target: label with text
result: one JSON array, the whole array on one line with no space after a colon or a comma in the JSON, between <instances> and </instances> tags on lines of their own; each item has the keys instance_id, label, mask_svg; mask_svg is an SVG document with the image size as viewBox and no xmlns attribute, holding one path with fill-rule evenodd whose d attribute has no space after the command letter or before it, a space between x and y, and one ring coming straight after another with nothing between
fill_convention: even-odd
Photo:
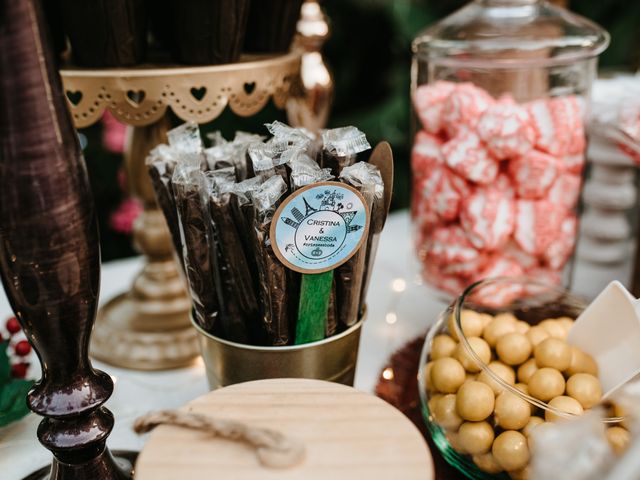
<instances>
[{"instance_id":1,"label":"label with text","mask_svg":"<svg viewBox=\"0 0 640 480\"><path fill-rule=\"evenodd\" d=\"M297 191L285 200L277 210L272 222L270 236L273 249L280 260L290 269L303 273L319 273L334 269L349 260L360 248L366 238L369 225L369 212L364 199L360 193L352 187L336 182L324 182L311 185Z\"/></svg>"}]
</instances>

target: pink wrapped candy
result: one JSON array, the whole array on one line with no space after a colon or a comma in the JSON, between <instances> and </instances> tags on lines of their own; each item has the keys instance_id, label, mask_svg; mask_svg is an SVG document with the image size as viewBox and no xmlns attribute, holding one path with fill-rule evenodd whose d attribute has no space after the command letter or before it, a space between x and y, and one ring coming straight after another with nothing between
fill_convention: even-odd
<instances>
[{"instance_id":1,"label":"pink wrapped candy","mask_svg":"<svg viewBox=\"0 0 640 480\"><path fill-rule=\"evenodd\" d=\"M559 270L565 265L572 253L575 245L577 228L577 220L575 215L571 214L562 221L559 236L550 243L544 253L544 257L547 263L552 269Z\"/></svg>"},{"instance_id":2,"label":"pink wrapped candy","mask_svg":"<svg viewBox=\"0 0 640 480\"><path fill-rule=\"evenodd\" d=\"M432 263L426 262L423 269L423 275L426 281L433 285L435 285L441 290L452 295L458 295L467 287L467 282L455 275L448 275L443 272L440 267Z\"/></svg>"},{"instance_id":3,"label":"pink wrapped candy","mask_svg":"<svg viewBox=\"0 0 640 480\"><path fill-rule=\"evenodd\" d=\"M451 138L459 134L461 130L469 128L475 128L478 121L483 112L496 101L484 90L471 83L462 83L456 85L444 102L442 118L444 128Z\"/></svg>"},{"instance_id":4,"label":"pink wrapped candy","mask_svg":"<svg viewBox=\"0 0 640 480\"><path fill-rule=\"evenodd\" d=\"M535 133L529 113L527 109L517 104L503 101L490 106L481 116L477 125L477 131L480 138L486 145L488 150L497 160L501 160L524 155L532 149L535 141Z\"/></svg>"},{"instance_id":5,"label":"pink wrapped candy","mask_svg":"<svg viewBox=\"0 0 640 480\"><path fill-rule=\"evenodd\" d=\"M532 125L536 134L536 147L555 156L562 156L584 150L584 128L582 118L583 111L581 105L575 96L564 96L538 100L528 103L527 108L532 119Z\"/></svg>"},{"instance_id":6,"label":"pink wrapped candy","mask_svg":"<svg viewBox=\"0 0 640 480\"><path fill-rule=\"evenodd\" d=\"M478 189L468 198L463 200L460 212L460 222L471 243L477 248L491 251L502 247L508 240L514 228L515 221L513 200L496 189Z\"/></svg>"},{"instance_id":7,"label":"pink wrapped candy","mask_svg":"<svg viewBox=\"0 0 640 480\"><path fill-rule=\"evenodd\" d=\"M428 260L440 265L462 262L469 262L477 259L480 255L467 238L461 227L456 225L438 227L433 230L431 237L426 240L426 247L425 252Z\"/></svg>"},{"instance_id":8,"label":"pink wrapped candy","mask_svg":"<svg viewBox=\"0 0 640 480\"><path fill-rule=\"evenodd\" d=\"M448 221L455 220L458 216L460 205L461 197L459 193L454 187L450 179L453 174L444 166L435 166L428 170L422 180L418 181L417 188L421 193L421 197L418 201L424 205L426 210L433 212L443 221Z\"/></svg>"},{"instance_id":9,"label":"pink wrapped candy","mask_svg":"<svg viewBox=\"0 0 640 480\"><path fill-rule=\"evenodd\" d=\"M564 215L564 211L552 203L547 200L516 200L516 212L514 238L518 245L527 253L538 256L542 255L551 242L555 240L557 233L560 228Z\"/></svg>"},{"instance_id":10,"label":"pink wrapped candy","mask_svg":"<svg viewBox=\"0 0 640 480\"><path fill-rule=\"evenodd\" d=\"M520 265L526 272L530 270L538 267L540 263L537 257L528 253L524 251L514 242L510 241L502 250L505 257L514 261Z\"/></svg>"},{"instance_id":11,"label":"pink wrapped candy","mask_svg":"<svg viewBox=\"0 0 640 480\"><path fill-rule=\"evenodd\" d=\"M455 87L454 83L443 81L436 81L435 83L423 85L417 88L414 94L413 99L415 109L425 131L432 134L439 134L443 127L443 110L445 102Z\"/></svg>"},{"instance_id":12,"label":"pink wrapped candy","mask_svg":"<svg viewBox=\"0 0 640 480\"><path fill-rule=\"evenodd\" d=\"M435 166L444 164L444 158L441 151L442 141L436 137L424 131L419 131L415 138L411 156L411 163L412 171L414 175L414 179L422 178L429 170Z\"/></svg>"},{"instance_id":13,"label":"pink wrapped candy","mask_svg":"<svg viewBox=\"0 0 640 480\"><path fill-rule=\"evenodd\" d=\"M584 151L578 153L565 155L562 159L561 164L562 168L566 171L576 174L580 174L584 167L585 162L585 158Z\"/></svg>"},{"instance_id":14,"label":"pink wrapped candy","mask_svg":"<svg viewBox=\"0 0 640 480\"><path fill-rule=\"evenodd\" d=\"M476 183L485 185L490 183L496 178L499 169L498 162L491 157L480 140L477 134L469 130L462 130L459 135L443 145L442 150L443 155L448 166L457 173L466 179Z\"/></svg>"},{"instance_id":15,"label":"pink wrapped candy","mask_svg":"<svg viewBox=\"0 0 640 480\"><path fill-rule=\"evenodd\" d=\"M562 173L557 178L547 193L547 200L556 205L562 206L568 210L573 210L577 206L580 194L581 185L582 181L581 176L571 173Z\"/></svg>"},{"instance_id":16,"label":"pink wrapped candy","mask_svg":"<svg viewBox=\"0 0 640 480\"><path fill-rule=\"evenodd\" d=\"M538 100L519 105L509 93L495 100L484 90L470 83L437 82L431 85L419 87L414 95L414 105L423 127L414 140L411 160L414 183L412 212L418 233L420 255L425 279L443 290L457 295L469 283L481 278L497 276L532 275L552 284L559 283L562 271L574 248L576 232L575 212L579 197L586 145L583 125L584 107L580 98L572 95ZM483 289L485 294L492 294L486 300L498 305L523 293L504 286Z\"/></svg>"},{"instance_id":17,"label":"pink wrapped candy","mask_svg":"<svg viewBox=\"0 0 640 480\"><path fill-rule=\"evenodd\" d=\"M556 158L537 150L531 150L527 154L510 161L508 167L509 173L514 181L516 194L522 198L531 199L542 198L557 178L559 162Z\"/></svg>"}]
</instances>

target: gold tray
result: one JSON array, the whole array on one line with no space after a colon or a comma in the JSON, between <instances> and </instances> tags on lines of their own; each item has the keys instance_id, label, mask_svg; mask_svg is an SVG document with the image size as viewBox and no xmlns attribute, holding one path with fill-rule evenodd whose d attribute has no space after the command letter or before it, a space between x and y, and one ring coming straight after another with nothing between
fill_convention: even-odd
<instances>
[{"instance_id":1,"label":"gold tray","mask_svg":"<svg viewBox=\"0 0 640 480\"><path fill-rule=\"evenodd\" d=\"M169 107L180 118L186 121L194 121L200 124L210 122L219 116L228 105L235 114L245 117L254 115L263 109L271 97L278 108L283 108L295 85L299 83L301 52L292 52L282 56L243 56L238 63L211 66L193 67L145 65L130 69L89 69L65 68L60 71L67 100L76 128L88 127L99 120L107 109L121 122L135 126L151 125L161 119Z\"/></svg>"}]
</instances>

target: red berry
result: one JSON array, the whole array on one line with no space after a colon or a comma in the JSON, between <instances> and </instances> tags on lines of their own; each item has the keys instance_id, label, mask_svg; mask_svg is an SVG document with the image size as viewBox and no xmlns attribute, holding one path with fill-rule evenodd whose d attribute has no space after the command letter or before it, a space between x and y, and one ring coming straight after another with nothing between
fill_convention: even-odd
<instances>
[{"instance_id":1,"label":"red berry","mask_svg":"<svg viewBox=\"0 0 640 480\"><path fill-rule=\"evenodd\" d=\"M19 363L11 365L11 376L14 378L18 379L22 379L26 377L27 372L29 365L28 363Z\"/></svg>"},{"instance_id":2,"label":"red berry","mask_svg":"<svg viewBox=\"0 0 640 480\"><path fill-rule=\"evenodd\" d=\"M15 352L18 356L27 356L31 351L31 345L26 340L22 340L18 342L17 342L14 348Z\"/></svg>"},{"instance_id":3,"label":"red berry","mask_svg":"<svg viewBox=\"0 0 640 480\"><path fill-rule=\"evenodd\" d=\"M15 317L12 317L7 320L6 324L6 328L9 332L12 335L18 333L21 329L21 327L19 323Z\"/></svg>"}]
</instances>

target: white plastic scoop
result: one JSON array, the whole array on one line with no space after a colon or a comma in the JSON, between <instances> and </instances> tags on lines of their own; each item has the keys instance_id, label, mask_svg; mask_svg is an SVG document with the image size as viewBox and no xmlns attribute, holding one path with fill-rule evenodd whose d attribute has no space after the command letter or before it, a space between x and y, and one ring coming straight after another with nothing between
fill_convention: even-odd
<instances>
[{"instance_id":1,"label":"white plastic scoop","mask_svg":"<svg viewBox=\"0 0 640 480\"><path fill-rule=\"evenodd\" d=\"M640 373L640 300L636 299L619 281L613 281L604 289L576 320L568 335L568 343L579 348L593 357L599 366L599 376L605 399L609 396L618 388Z\"/></svg>"}]
</instances>

